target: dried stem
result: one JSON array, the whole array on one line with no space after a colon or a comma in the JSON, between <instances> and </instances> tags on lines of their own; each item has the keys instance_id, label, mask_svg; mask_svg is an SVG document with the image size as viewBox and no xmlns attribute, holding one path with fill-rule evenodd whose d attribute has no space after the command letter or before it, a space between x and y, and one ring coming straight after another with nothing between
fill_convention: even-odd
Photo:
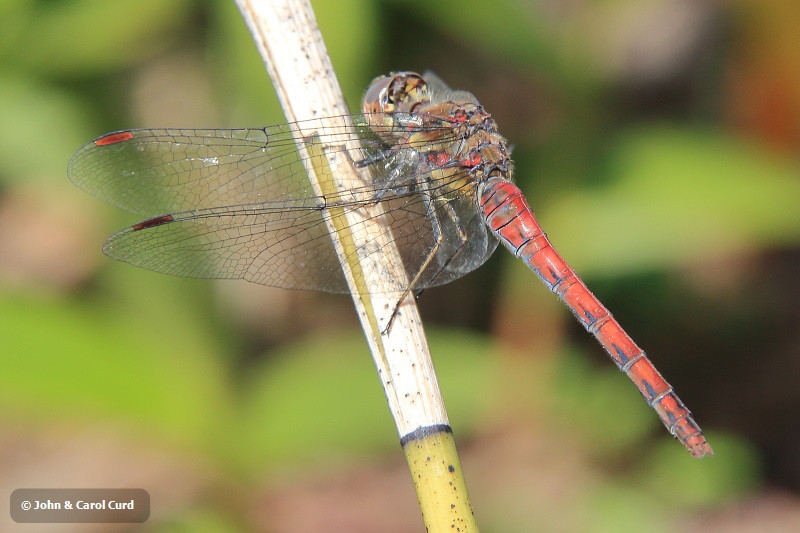
<instances>
[{"instance_id":1,"label":"dried stem","mask_svg":"<svg viewBox=\"0 0 800 533\"><path fill-rule=\"evenodd\" d=\"M383 226L380 206L369 206L357 211L343 211L338 214L347 219L347 224L337 223L329 212L326 220L346 275L349 286L409 462L428 531L451 531L454 523L463 530L477 532L444 407L417 308L412 298L407 298L388 332L383 333L408 282L399 253ZM343 182L353 183L360 178L359 171L342 149L341 142L326 138L326 130L346 127L347 108L308 0L236 0L262 55L288 120L292 122L309 121L297 125L298 149L306 164L313 186L320 195ZM352 155L358 152L357 142L349 141L346 147ZM355 233L353 227L366 228Z\"/></svg>"}]
</instances>

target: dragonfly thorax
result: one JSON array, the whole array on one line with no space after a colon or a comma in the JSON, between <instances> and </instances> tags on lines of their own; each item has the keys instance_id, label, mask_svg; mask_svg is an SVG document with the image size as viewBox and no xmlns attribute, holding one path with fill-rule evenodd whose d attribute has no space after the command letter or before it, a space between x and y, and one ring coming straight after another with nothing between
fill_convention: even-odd
<instances>
[{"instance_id":1,"label":"dragonfly thorax","mask_svg":"<svg viewBox=\"0 0 800 533\"><path fill-rule=\"evenodd\" d=\"M363 106L369 126L388 146L412 148L428 161L428 168L434 169L437 174L456 178L458 189L462 191L473 190L476 184L495 176L511 180L513 168L506 139L498 133L496 123L471 94L465 91L452 91L431 73L424 77L412 72L402 72L376 78L365 94Z\"/></svg>"}]
</instances>

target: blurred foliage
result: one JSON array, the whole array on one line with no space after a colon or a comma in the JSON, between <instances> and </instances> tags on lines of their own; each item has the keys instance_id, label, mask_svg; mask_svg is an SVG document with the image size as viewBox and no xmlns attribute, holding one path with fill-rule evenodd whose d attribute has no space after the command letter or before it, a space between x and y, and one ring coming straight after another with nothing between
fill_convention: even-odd
<instances>
[{"instance_id":1,"label":"blurred foliage","mask_svg":"<svg viewBox=\"0 0 800 533\"><path fill-rule=\"evenodd\" d=\"M696 261L699 256L712 257L748 252L761 246L790 245L800 239L800 182L797 178L797 170L787 161L776 160L770 153L737 139L727 138L718 132L659 126L648 126L622 134L609 156L608 172L614 176L613 183L601 190L586 188L576 191L567 190L553 204L543 205L541 218L551 227L558 229L557 244L581 271L587 273L674 267ZM626 239L586 239L584 227L602 228L610 235L626 234ZM636 221L636 227L630 228L631 221Z\"/></svg>"},{"instance_id":2,"label":"blurred foliage","mask_svg":"<svg viewBox=\"0 0 800 533\"><path fill-rule=\"evenodd\" d=\"M649 351L708 432L718 457L698 463L668 437L632 387L525 268L502 251L486 267L449 287L427 291L421 300L431 345L480 522L493 531L606 531L673 530L698 511L708 515L757 495L764 480L800 490L795 413L800 406L797 347L800 250L800 68L800 44L791 29L800 24L800 9L792 3L739 0L723 6L665 0L561 3L525 1L318 0L313 2L338 78L352 107L372 77L391 70L432 69L451 85L475 92L514 145L518 181L563 254ZM251 126L283 120L259 56L233 3L211 0L117 2L5 0L0 5L0 416L4 434L6 487L69 485L79 478L92 486L132 483L146 487L162 504L147 526L153 531L293 530L275 525L281 507L267 503L305 479L328 478L355 466L403 461L374 370L347 298L287 293L239 284L175 279L110 263L99 252L103 236L133 220L75 191L64 175L68 158L82 143L106 131L136 126ZM68 443L94 433L115 436L145 455L132 462L129 448L86 447L71 464L37 470L37 461L67 453ZM382 499L389 512L414 494L406 478ZM260 504L275 512L262 522L247 510ZM162 454L173 456L179 475L154 459ZM368 508L353 494L355 514Z\"/></svg>"}]
</instances>

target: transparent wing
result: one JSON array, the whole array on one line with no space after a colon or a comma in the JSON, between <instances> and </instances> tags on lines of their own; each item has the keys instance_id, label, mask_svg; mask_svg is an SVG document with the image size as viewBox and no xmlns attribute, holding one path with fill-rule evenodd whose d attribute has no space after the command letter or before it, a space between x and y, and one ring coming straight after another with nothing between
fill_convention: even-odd
<instances>
[{"instance_id":1,"label":"transparent wing","mask_svg":"<svg viewBox=\"0 0 800 533\"><path fill-rule=\"evenodd\" d=\"M347 288L332 242L322 218L320 207L298 202L276 202L271 205L251 208L205 209L160 217L132 226L114 234L104 244L104 252L112 258L154 271L185 277L243 279L260 284L293 289L316 289L331 292L346 292Z\"/></svg>"},{"instance_id":2,"label":"transparent wing","mask_svg":"<svg viewBox=\"0 0 800 533\"><path fill-rule=\"evenodd\" d=\"M285 124L264 128L242 129L167 129L133 130L108 134L86 144L70 160L68 167L69 178L83 190L111 204L131 212L150 217L162 214L225 206L247 205L288 198L302 198L313 196L302 162L299 157L291 125ZM333 130L320 128L333 140L340 139L345 142L350 134L344 128ZM376 150L380 141L374 136L365 138L365 150ZM363 118L355 117L361 123L355 127L365 128ZM306 123L305 127L319 125Z\"/></svg>"},{"instance_id":3,"label":"transparent wing","mask_svg":"<svg viewBox=\"0 0 800 533\"><path fill-rule=\"evenodd\" d=\"M390 151L367 126L364 116L352 116L363 151L360 155L371 180L353 184L340 195L319 197L313 193L296 146L294 128L288 124L256 129L220 130L132 130L106 135L87 144L72 157L67 170L72 181L85 191L126 210L152 218L114 234L103 247L109 256L147 269L180 276L212 278L239 278L262 284L286 288L347 292L347 287L322 214L358 209L369 203L382 202L387 212L384 229L399 248L409 277L413 279L436 249L436 258L419 278L416 288L445 283L481 265L486 258L452 261L441 254L464 256L471 252L461 244L465 233L476 236L478 244L490 241L478 212L472 189L461 195L446 183L434 182L423 196L416 184L430 177L433 168L414 146L393 147ZM438 227L456 235L457 247L435 246ZM344 145L352 130L325 130L325 134ZM365 231L363 227L351 227L356 234ZM444 235L446 244L452 242L453 235ZM451 171L454 182L462 175ZM446 130L436 135L440 143Z\"/></svg>"}]
</instances>

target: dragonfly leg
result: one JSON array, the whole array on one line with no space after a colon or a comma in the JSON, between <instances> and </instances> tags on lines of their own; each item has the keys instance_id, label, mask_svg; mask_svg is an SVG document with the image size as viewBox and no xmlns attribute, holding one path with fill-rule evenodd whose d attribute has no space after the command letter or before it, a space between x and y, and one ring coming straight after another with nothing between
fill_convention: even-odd
<instances>
[{"instance_id":1,"label":"dragonfly leg","mask_svg":"<svg viewBox=\"0 0 800 533\"><path fill-rule=\"evenodd\" d=\"M444 238L440 219L433 202L441 201L447 217L451 220L457 231L459 241L456 248L442 263L434 275L429 279L433 280L446 270L455 257L461 252L467 242L467 234L458 221L458 217L452 206L445 197L434 198L430 191L432 178L430 174L416 171L410 178L406 173L397 173L390 176L377 191L374 197L374 201L382 201L388 197L415 194L421 195L431 227L434 239L434 244L421 265L398 300L387 324L381 333L385 334L390 330L403 302L413 292L417 297L424 291L424 287L416 289L420 284L422 277L440 251ZM366 168L391 159L395 156L391 147L374 153L352 163L358 168ZM444 168L446 164L439 167Z\"/></svg>"},{"instance_id":2,"label":"dragonfly leg","mask_svg":"<svg viewBox=\"0 0 800 533\"><path fill-rule=\"evenodd\" d=\"M382 333L385 334L390 330L393 323L400 310L401 305L414 289L414 287L419 281L422 275L438 252L443 240L443 238L439 224L434 212L430 208L430 199L427 194L423 194L428 211L431 216L431 221L434 235L435 243L425 260L398 300L387 324Z\"/></svg>"},{"instance_id":3,"label":"dragonfly leg","mask_svg":"<svg viewBox=\"0 0 800 533\"><path fill-rule=\"evenodd\" d=\"M434 238L434 244L424 261L399 299L383 333L388 332L406 297L419 285L423 275L438 254L444 239L439 216L431 203L432 199L426 189L422 194L428 216L431 222L431 226ZM459 242L455 250L448 256L430 279L433 280L446 270L455 257L457 257L467 243L467 234L458 222L458 218L453 208L448 202L443 205L448 218L452 220L458 232ZM424 292L425 287L421 287L415 294L416 298Z\"/></svg>"},{"instance_id":4,"label":"dragonfly leg","mask_svg":"<svg viewBox=\"0 0 800 533\"><path fill-rule=\"evenodd\" d=\"M392 151L389 149L383 149L375 153L367 155L361 159L354 161L354 165L358 168L365 168L391 159L392 155Z\"/></svg>"},{"instance_id":5,"label":"dragonfly leg","mask_svg":"<svg viewBox=\"0 0 800 533\"><path fill-rule=\"evenodd\" d=\"M420 180L415 177L410 177L396 168L391 170L389 177L383 181L378 183L373 200L377 202L388 198L412 194L416 192L419 187ZM390 148L386 148L357 160L351 160L356 168L360 169L378 165L385 161L392 161L396 156L397 151Z\"/></svg>"}]
</instances>

